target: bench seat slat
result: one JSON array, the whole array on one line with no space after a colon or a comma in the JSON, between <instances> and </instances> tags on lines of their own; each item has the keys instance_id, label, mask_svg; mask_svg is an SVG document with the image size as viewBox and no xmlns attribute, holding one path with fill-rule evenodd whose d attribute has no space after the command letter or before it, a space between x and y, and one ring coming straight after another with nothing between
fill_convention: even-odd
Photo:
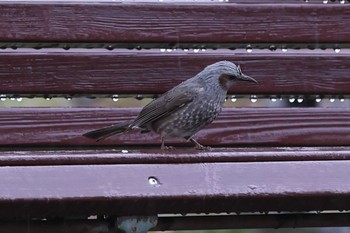
<instances>
[{"instance_id":1,"label":"bench seat slat","mask_svg":"<svg viewBox=\"0 0 350 233\"><path fill-rule=\"evenodd\" d=\"M94 52L85 50L77 50L66 52L59 50L45 49L37 51L20 49L14 52L3 52L0 58L0 94L81 94L85 95L94 94L158 94L163 93L183 81L195 75L208 65L221 60L229 60L241 65L244 72L258 80L260 85L245 83L238 83L229 92L236 94L350 94L349 84L350 80L350 52L346 50L339 54L329 51L313 53L308 50L301 50L297 52L258 52L251 54L241 52L221 51L210 51L202 53L190 53L182 52L162 53L158 51L134 51L120 50L108 51L98 50Z\"/></svg>"},{"instance_id":2,"label":"bench seat slat","mask_svg":"<svg viewBox=\"0 0 350 233\"><path fill-rule=\"evenodd\" d=\"M37 3L2 3L0 9L0 20L2 24L0 35L0 41L39 42L162 42L168 43L201 42L229 43L238 42L253 43L266 42L307 43L335 43L348 42L350 31L348 24L350 13L350 8L342 5L300 4L232 4L213 3L209 4L186 4L182 3L166 4L94 3L50 3L41 2Z\"/></svg>"},{"instance_id":3,"label":"bench seat slat","mask_svg":"<svg viewBox=\"0 0 350 233\"><path fill-rule=\"evenodd\" d=\"M154 163L161 164L185 164L189 163L240 162L257 162L280 161L307 161L340 160L350 160L350 147L282 147L278 148L274 147L259 147L257 148L213 148L209 151L199 151L194 149L184 148L179 148L175 150L166 150L145 148L121 149L114 149L102 148L98 150L89 149L81 150L75 149L55 150L49 149L5 150L0 151L0 166L31 166L54 165L82 165L105 164L150 164Z\"/></svg>"},{"instance_id":4,"label":"bench seat slat","mask_svg":"<svg viewBox=\"0 0 350 233\"><path fill-rule=\"evenodd\" d=\"M196 138L205 145L220 146L235 146L239 145L254 146L350 146L350 108L225 108L214 123L199 132ZM81 136L84 132L109 125L135 117L140 110L139 108L1 108L0 113L0 146L28 146L106 146L156 146L160 146L160 139L158 135L152 133L148 134L142 134L137 131L128 132L100 142L96 142ZM167 143L172 143L176 146L191 145L183 140L169 139Z\"/></svg>"},{"instance_id":5,"label":"bench seat slat","mask_svg":"<svg viewBox=\"0 0 350 233\"><path fill-rule=\"evenodd\" d=\"M19 216L32 217L64 215L77 216L84 216L100 214L125 215L144 215L160 213L216 213L229 212L284 211L339 210L350 210L350 186L346 185L350 174L350 161L296 161L294 162L281 162L215 163L173 164L146 164L60 166L0 167L0 204L1 210L0 217ZM149 183L150 176L158 180L157 186Z\"/></svg>"}]
</instances>

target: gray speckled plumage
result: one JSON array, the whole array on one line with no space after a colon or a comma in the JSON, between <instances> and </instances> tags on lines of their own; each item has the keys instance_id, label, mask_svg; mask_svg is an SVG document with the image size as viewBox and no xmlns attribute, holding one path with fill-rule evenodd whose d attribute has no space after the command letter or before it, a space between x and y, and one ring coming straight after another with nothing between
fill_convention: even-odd
<instances>
[{"instance_id":1,"label":"gray speckled plumage","mask_svg":"<svg viewBox=\"0 0 350 233\"><path fill-rule=\"evenodd\" d=\"M169 137L184 138L190 140L195 143L197 148L204 148L191 137L204 127L212 122L219 114L225 101L226 95L228 90L235 82L240 80L244 81L257 82L256 80L242 73L240 67L229 61L221 61L208 66L202 71L195 76L181 83L151 102L143 108L137 117L133 120L93 131L89 132L83 135L89 138L100 140L110 136L137 128L145 132L149 131L153 131L161 135L162 139L162 148L165 148L164 143L164 138Z\"/></svg>"}]
</instances>

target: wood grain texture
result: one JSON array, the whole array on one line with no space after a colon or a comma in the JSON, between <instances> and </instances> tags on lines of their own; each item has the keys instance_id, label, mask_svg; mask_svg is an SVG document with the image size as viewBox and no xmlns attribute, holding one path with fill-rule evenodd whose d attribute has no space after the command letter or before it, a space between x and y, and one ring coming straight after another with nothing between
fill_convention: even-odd
<instances>
[{"instance_id":1,"label":"wood grain texture","mask_svg":"<svg viewBox=\"0 0 350 233\"><path fill-rule=\"evenodd\" d=\"M175 164L149 164L70 166L0 167L0 204L1 210L0 217L8 217L79 216L101 215L118 216L148 215L164 213L204 213L275 211L305 211L328 210L350 210L350 188L347 184L350 173L350 161L302 161L304 162L226 163L213 163ZM150 185L149 180L150 176L158 180L158 185Z\"/></svg>"},{"instance_id":2,"label":"wood grain texture","mask_svg":"<svg viewBox=\"0 0 350 233\"><path fill-rule=\"evenodd\" d=\"M196 53L177 52L163 53L159 51L139 51L117 50L112 51L98 50L92 51L81 49L65 52L61 50L50 49L36 50L23 50L9 52L3 51L0 57L0 94L81 94L85 95L92 94L158 94L163 93L183 81L195 75L208 65L221 60L229 60L241 65L243 71L259 81L259 85L239 82L231 89L229 93L243 94L350 94L350 52L345 50L338 54L333 51L313 52L309 50L303 50L285 53L281 52L257 52L250 54L225 50Z\"/></svg>"},{"instance_id":3,"label":"wood grain texture","mask_svg":"<svg viewBox=\"0 0 350 233\"><path fill-rule=\"evenodd\" d=\"M232 43L236 42L253 43L269 42L278 43L336 43L349 42L350 30L348 23L350 19L350 9L347 5L295 4L232 4L212 3L196 4L176 3L172 4L94 3L42 3L15 3L7 2L0 5L0 20L2 27L0 34L0 41L41 42L150 42L182 43L213 42Z\"/></svg>"},{"instance_id":4,"label":"wood grain texture","mask_svg":"<svg viewBox=\"0 0 350 233\"><path fill-rule=\"evenodd\" d=\"M27 148L23 150L8 150L4 149L0 151L0 166L28 166L51 165L79 165L114 164L176 164L199 163L212 163L219 162L223 163L230 162L257 162L280 161L307 161L350 160L350 147L287 147L277 148L273 147L239 148L214 148L209 151L203 151L186 148L178 148L175 150L165 150L150 148L114 149L99 148L97 149L78 149L70 148L66 149L34 148Z\"/></svg>"},{"instance_id":5,"label":"wood grain texture","mask_svg":"<svg viewBox=\"0 0 350 233\"><path fill-rule=\"evenodd\" d=\"M350 146L350 109L331 108L236 108L226 108L215 122L198 133L195 137L205 145L230 147L239 145L252 146ZM144 134L134 131L122 134L97 143L80 135L88 131L126 120L136 116L140 109L81 108L1 108L0 113L0 146L24 146L97 146L120 146L125 148L129 146L160 146L160 137L154 133ZM176 146L192 146L181 139L168 139L167 142Z\"/></svg>"}]
</instances>

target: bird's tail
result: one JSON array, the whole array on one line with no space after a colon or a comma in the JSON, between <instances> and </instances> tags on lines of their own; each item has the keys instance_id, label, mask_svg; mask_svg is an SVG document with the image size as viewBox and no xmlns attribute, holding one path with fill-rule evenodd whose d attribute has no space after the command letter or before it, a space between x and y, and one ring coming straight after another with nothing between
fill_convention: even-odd
<instances>
[{"instance_id":1,"label":"bird's tail","mask_svg":"<svg viewBox=\"0 0 350 233\"><path fill-rule=\"evenodd\" d=\"M103 128L91 131L84 134L82 135L84 136L91 139L96 139L94 140L99 141L116 134L122 133L127 131L130 130L130 126L132 122L133 121L126 121L128 122L123 122L119 124L113 125Z\"/></svg>"}]
</instances>

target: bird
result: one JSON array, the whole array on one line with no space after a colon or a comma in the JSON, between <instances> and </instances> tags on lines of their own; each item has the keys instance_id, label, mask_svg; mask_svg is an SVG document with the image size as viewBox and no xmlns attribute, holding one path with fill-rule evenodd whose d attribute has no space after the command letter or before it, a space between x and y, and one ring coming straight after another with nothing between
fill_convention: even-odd
<instances>
[{"instance_id":1,"label":"bird","mask_svg":"<svg viewBox=\"0 0 350 233\"><path fill-rule=\"evenodd\" d=\"M184 81L150 102L142 109L136 118L123 122L88 132L82 135L88 138L98 141L102 140L113 135L124 133L134 129L139 129L143 133L154 132L160 135L161 139L161 149L168 149L173 147L165 146L165 138L173 137L174 138L183 138L190 142L194 143L196 149L204 149L209 148L202 145L193 138L196 133L209 124L218 116L221 111L225 101L228 90L238 81L245 81L258 83L255 79L242 73L240 66L228 61L219 61L206 67L195 76Z\"/></svg>"}]
</instances>

